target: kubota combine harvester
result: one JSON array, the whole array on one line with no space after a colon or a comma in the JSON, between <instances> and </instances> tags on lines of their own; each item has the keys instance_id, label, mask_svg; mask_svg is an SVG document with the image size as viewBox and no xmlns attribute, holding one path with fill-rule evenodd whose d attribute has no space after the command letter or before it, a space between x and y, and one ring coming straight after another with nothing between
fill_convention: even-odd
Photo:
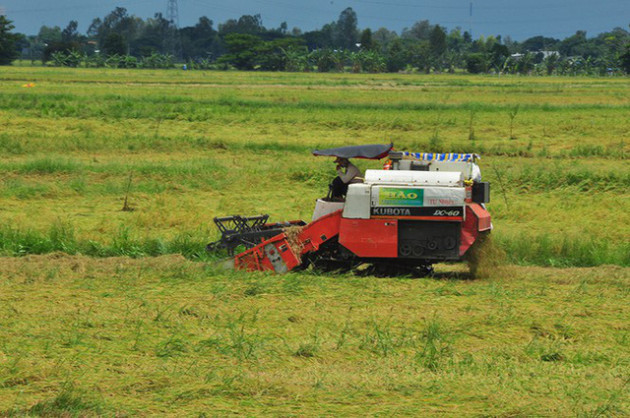
<instances>
[{"instance_id":1,"label":"kubota combine harvester","mask_svg":"<svg viewBox=\"0 0 630 418\"><path fill-rule=\"evenodd\" d=\"M224 248L233 259L233 268L247 270L268 270L282 273L311 266L324 270L349 270L365 264L375 274L428 273L435 262L465 260L482 241L492 228L490 215L483 205L489 201L489 183L482 181L475 154L436 154L393 151L391 144L344 147L313 152L314 155L333 156L344 158L380 159L390 157L384 170L367 170L362 182L350 184L344 202L318 198L311 222L295 221L280 223L267 223L268 215L247 217L233 216L214 219L222 235L220 240L207 246L209 250ZM236 248L244 248L244 252L234 255Z\"/></svg>"}]
</instances>

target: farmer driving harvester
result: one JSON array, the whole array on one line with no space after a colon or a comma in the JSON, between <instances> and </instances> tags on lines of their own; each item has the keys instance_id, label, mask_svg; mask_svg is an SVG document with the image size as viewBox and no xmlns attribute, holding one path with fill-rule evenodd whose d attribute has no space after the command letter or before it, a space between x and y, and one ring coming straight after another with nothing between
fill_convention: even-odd
<instances>
[{"instance_id":1,"label":"farmer driving harvester","mask_svg":"<svg viewBox=\"0 0 630 418\"><path fill-rule=\"evenodd\" d=\"M334 178L330 186L331 190L331 199L336 200L342 199L346 196L349 184L362 182L362 176L361 171L346 158L338 157L333 162L337 164L336 169L338 176Z\"/></svg>"},{"instance_id":2,"label":"farmer driving harvester","mask_svg":"<svg viewBox=\"0 0 630 418\"><path fill-rule=\"evenodd\" d=\"M376 159L380 159L387 155L392 148L393 144L387 145L374 145L352 146L322 150L314 150L312 155L321 156L333 156L337 158L334 161L338 176L333 180L329 186L329 199L336 201L343 201L347 193L348 185L354 183L360 183L363 181L361 172L355 165L350 162L349 158Z\"/></svg>"}]
</instances>

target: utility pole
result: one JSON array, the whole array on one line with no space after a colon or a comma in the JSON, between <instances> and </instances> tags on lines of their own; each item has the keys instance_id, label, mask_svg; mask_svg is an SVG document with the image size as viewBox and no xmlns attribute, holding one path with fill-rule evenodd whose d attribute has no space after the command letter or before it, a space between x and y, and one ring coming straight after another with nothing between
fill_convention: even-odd
<instances>
[{"instance_id":1,"label":"utility pole","mask_svg":"<svg viewBox=\"0 0 630 418\"><path fill-rule=\"evenodd\" d=\"M469 32L472 40L473 36L472 29L473 11L473 3L471 0L469 7Z\"/></svg>"},{"instance_id":2,"label":"utility pole","mask_svg":"<svg viewBox=\"0 0 630 418\"><path fill-rule=\"evenodd\" d=\"M170 23L170 25L165 44L166 52L172 54L177 59L181 59L181 44L179 36L179 25L178 4L177 0L167 0L167 7L166 18Z\"/></svg>"},{"instance_id":3,"label":"utility pole","mask_svg":"<svg viewBox=\"0 0 630 418\"><path fill-rule=\"evenodd\" d=\"M177 0L168 0L166 18L172 23L175 28L179 28L178 6Z\"/></svg>"}]
</instances>

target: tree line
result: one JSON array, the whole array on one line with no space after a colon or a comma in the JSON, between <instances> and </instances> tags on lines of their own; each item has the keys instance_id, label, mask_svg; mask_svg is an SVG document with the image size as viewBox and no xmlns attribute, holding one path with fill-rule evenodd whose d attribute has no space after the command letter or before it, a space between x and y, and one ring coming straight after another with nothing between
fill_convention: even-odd
<instances>
[{"instance_id":1,"label":"tree line","mask_svg":"<svg viewBox=\"0 0 630 418\"><path fill-rule=\"evenodd\" d=\"M564 39L535 36L519 43L501 35L473 39L469 32L456 28L450 30L422 19L399 33L383 28L377 30L359 29L357 15L351 7L340 12L338 19L316 30L304 32L298 28L289 29L285 22L276 28L265 28L260 15L246 15L220 23L216 28L214 22L206 16L201 17L195 25L179 28L158 12L151 18L143 19L129 14L125 8L118 7L102 18L94 18L85 33L78 33L78 22L72 19L65 28L42 26L37 35L30 36L12 33L13 26L6 16L0 16L0 64L8 64L19 58L51 65L78 67L171 68L178 64L187 69L226 69L280 71L320 71L385 72L416 71L431 73L465 71L472 73L503 73L580 75L630 74L630 32L620 27L589 38L584 30Z\"/></svg>"}]
</instances>

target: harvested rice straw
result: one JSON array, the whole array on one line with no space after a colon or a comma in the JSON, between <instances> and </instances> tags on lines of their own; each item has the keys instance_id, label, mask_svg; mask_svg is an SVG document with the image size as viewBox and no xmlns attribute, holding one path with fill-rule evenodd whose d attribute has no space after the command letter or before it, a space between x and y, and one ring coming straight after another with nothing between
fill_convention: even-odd
<instances>
[{"instance_id":1,"label":"harvested rice straw","mask_svg":"<svg viewBox=\"0 0 630 418\"><path fill-rule=\"evenodd\" d=\"M470 270L472 278L498 278L509 274L509 267L506 262L506 253L493 242L491 234L486 236L480 236L478 242L476 242L467 255L467 260Z\"/></svg>"},{"instance_id":2,"label":"harvested rice straw","mask_svg":"<svg viewBox=\"0 0 630 418\"><path fill-rule=\"evenodd\" d=\"M284 232L287 237L287 242L291 249L297 257L301 259L301 255L304 245L298 238L299 234L301 233L304 228L303 226L292 226L284 229Z\"/></svg>"}]
</instances>

